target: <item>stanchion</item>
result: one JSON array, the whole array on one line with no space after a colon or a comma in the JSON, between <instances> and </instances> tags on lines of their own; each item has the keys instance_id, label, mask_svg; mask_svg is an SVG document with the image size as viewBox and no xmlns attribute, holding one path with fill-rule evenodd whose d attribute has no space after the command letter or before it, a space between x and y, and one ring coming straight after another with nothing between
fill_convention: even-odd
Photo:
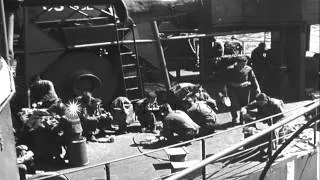
<instances>
[{"instance_id":1,"label":"stanchion","mask_svg":"<svg viewBox=\"0 0 320 180\"><path fill-rule=\"evenodd\" d=\"M110 173L110 164L108 163L109 164L105 164L106 178L106 180L111 180Z\"/></svg>"},{"instance_id":2,"label":"stanchion","mask_svg":"<svg viewBox=\"0 0 320 180\"><path fill-rule=\"evenodd\" d=\"M206 148L205 143L205 139L203 139L201 140L202 150L202 159L203 161L206 157L206 151L205 146ZM206 167L205 165L202 169L202 179L205 180L206 180Z\"/></svg>"}]
</instances>

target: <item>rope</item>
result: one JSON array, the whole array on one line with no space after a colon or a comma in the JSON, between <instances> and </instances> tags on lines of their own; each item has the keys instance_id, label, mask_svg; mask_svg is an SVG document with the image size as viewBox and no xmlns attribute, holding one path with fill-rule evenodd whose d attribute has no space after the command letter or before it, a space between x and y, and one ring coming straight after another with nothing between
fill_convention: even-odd
<instances>
[{"instance_id":1,"label":"rope","mask_svg":"<svg viewBox=\"0 0 320 180\"><path fill-rule=\"evenodd\" d=\"M133 140L134 146L135 144L137 148L140 153L147 157L158 160L159 161L169 161L169 160L153 156L147 154L143 154L145 153L141 150L140 145L141 144L139 144L135 141L135 137L132 137L132 142Z\"/></svg>"}]
</instances>

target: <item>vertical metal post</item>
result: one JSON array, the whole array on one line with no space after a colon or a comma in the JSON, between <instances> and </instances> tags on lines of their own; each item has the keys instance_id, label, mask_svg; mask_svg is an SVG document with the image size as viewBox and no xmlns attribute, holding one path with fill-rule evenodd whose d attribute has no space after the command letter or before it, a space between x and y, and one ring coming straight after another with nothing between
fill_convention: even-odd
<instances>
[{"instance_id":1,"label":"vertical metal post","mask_svg":"<svg viewBox=\"0 0 320 180\"><path fill-rule=\"evenodd\" d=\"M25 87L23 87L27 90L26 97L28 107L31 108L30 92L28 86L29 88L30 82L30 73L28 69L29 69L29 59L30 43L31 45L30 40L29 33L30 29L29 27L31 22L29 22L29 12L28 14L29 9L26 5L24 8L23 6L23 24L24 32L23 36L24 44L24 58L23 62L24 70L25 77L24 78Z\"/></svg>"},{"instance_id":2,"label":"vertical metal post","mask_svg":"<svg viewBox=\"0 0 320 180\"><path fill-rule=\"evenodd\" d=\"M270 132L269 140L268 155L269 160L272 156L273 144L273 140L274 136L273 138L274 132L274 130ZM272 127L273 123L273 118L270 118L270 124Z\"/></svg>"},{"instance_id":3,"label":"vertical metal post","mask_svg":"<svg viewBox=\"0 0 320 180\"><path fill-rule=\"evenodd\" d=\"M205 147L206 149L205 143L205 139L203 139L201 140L202 150L202 159L203 161L206 157L206 151ZM205 165L202 169L202 179L205 180L206 180L206 167Z\"/></svg>"},{"instance_id":4,"label":"vertical metal post","mask_svg":"<svg viewBox=\"0 0 320 180\"><path fill-rule=\"evenodd\" d=\"M317 158L316 158L317 160L316 165L316 169L318 169L320 168L320 143L317 143L316 135L317 133L317 121L315 121L314 128L314 146L315 150L317 153L316 152ZM320 180L320 171L318 170L317 171L317 175L316 173L317 179L318 180ZM316 110L315 116L317 117L318 115L318 111L316 107L315 112Z\"/></svg>"},{"instance_id":5,"label":"vertical metal post","mask_svg":"<svg viewBox=\"0 0 320 180\"><path fill-rule=\"evenodd\" d=\"M319 172L320 164L320 144L319 142L316 146L317 150L316 149L317 154L316 152L317 156L317 163L316 168L318 169L317 174L317 180L320 180L320 170Z\"/></svg>"},{"instance_id":6,"label":"vertical metal post","mask_svg":"<svg viewBox=\"0 0 320 180\"><path fill-rule=\"evenodd\" d=\"M268 137L270 137L269 141L268 150L267 155L268 153L268 159L271 159L272 155L272 133L274 132L270 132L270 136Z\"/></svg>"},{"instance_id":7,"label":"vertical metal post","mask_svg":"<svg viewBox=\"0 0 320 180\"><path fill-rule=\"evenodd\" d=\"M207 72L206 71L207 68L206 68L208 64L208 59L206 57L206 53L208 48L207 48L209 39L205 37L199 39L199 64L200 78L201 82L204 82L206 79Z\"/></svg>"},{"instance_id":8,"label":"vertical metal post","mask_svg":"<svg viewBox=\"0 0 320 180\"><path fill-rule=\"evenodd\" d=\"M153 30L155 37L157 45L158 51L157 50L158 56L159 58L160 56L160 64L162 73L164 77L165 87L166 85L166 89L168 92L171 88L171 85L169 75L167 68L165 59L163 50L160 39L159 34L159 32L156 20L154 20L153 23Z\"/></svg>"},{"instance_id":9,"label":"vertical metal post","mask_svg":"<svg viewBox=\"0 0 320 180\"><path fill-rule=\"evenodd\" d=\"M10 66L14 65L11 63L13 63L14 55L13 45L14 35L14 17L15 17L13 12L10 12L8 16L8 33L7 31L8 35L8 51L10 58L9 60Z\"/></svg>"},{"instance_id":10,"label":"vertical metal post","mask_svg":"<svg viewBox=\"0 0 320 180\"><path fill-rule=\"evenodd\" d=\"M316 139L317 127L317 121L315 121L314 128L314 145L316 146L314 146L316 149L317 143L316 145L317 141ZM316 108L315 111L315 115L317 118L318 114L318 108Z\"/></svg>"},{"instance_id":11,"label":"vertical metal post","mask_svg":"<svg viewBox=\"0 0 320 180\"><path fill-rule=\"evenodd\" d=\"M28 108L32 108L31 101L30 88L28 88L27 91L27 106Z\"/></svg>"},{"instance_id":12,"label":"vertical metal post","mask_svg":"<svg viewBox=\"0 0 320 180\"><path fill-rule=\"evenodd\" d=\"M317 158L316 158L317 160L316 165L316 169L318 169L320 168L320 140L317 145L316 133L317 135L317 121L316 119L314 126L314 147L316 152ZM317 178L315 179L320 180L320 171L318 170L316 176ZM318 109L319 108L318 106L315 110L315 117L318 117L318 112L319 114Z\"/></svg>"},{"instance_id":13,"label":"vertical metal post","mask_svg":"<svg viewBox=\"0 0 320 180\"><path fill-rule=\"evenodd\" d=\"M106 178L106 180L111 180L110 173L110 164L108 163L109 164L105 164Z\"/></svg>"},{"instance_id":14,"label":"vertical metal post","mask_svg":"<svg viewBox=\"0 0 320 180\"><path fill-rule=\"evenodd\" d=\"M0 53L2 53L2 55L7 63L9 60L9 52L8 47L7 30L6 21L4 5L4 1L2 0L0 0L0 13L1 18L0 21L1 28L0 33L3 33L0 36L3 36L0 39L3 42L0 42L0 46L2 46L0 50Z\"/></svg>"}]
</instances>

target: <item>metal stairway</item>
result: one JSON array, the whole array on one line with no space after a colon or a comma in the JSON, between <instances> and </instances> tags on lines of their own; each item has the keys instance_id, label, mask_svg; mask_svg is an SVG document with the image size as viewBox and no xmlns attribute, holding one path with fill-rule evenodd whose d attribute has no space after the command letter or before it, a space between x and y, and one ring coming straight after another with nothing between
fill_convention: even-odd
<instances>
[{"instance_id":1,"label":"metal stairway","mask_svg":"<svg viewBox=\"0 0 320 180\"><path fill-rule=\"evenodd\" d=\"M116 37L117 44L119 53L119 59L121 63L121 67L123 83L124 95L131 101L136 101L140 99L144 96L144 89L142 76L141 71L142 66L140 62L138 53L137 48L136 38L135 37L134 26L129 27L125 27L120 23L115 23ZM128 33L132 33L132 40L122 40L123 36Z\"/></svg>"}]
</instances>

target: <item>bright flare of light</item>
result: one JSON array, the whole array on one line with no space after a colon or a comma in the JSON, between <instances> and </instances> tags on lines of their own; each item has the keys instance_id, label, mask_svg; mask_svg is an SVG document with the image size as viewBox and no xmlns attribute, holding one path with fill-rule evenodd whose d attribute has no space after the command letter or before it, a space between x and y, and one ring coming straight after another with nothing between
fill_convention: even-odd
<instances>
[{"instance_id":1,"label":"bright flare of light","mask_svg":"<svg viewBox=\"0 0 320 180\"><path fill-rule=\"evenodd\" d=\"M80 112L80 103L79 105L78 101L72 101L67 104L67 109L66 113L68 116L77 117L79 112Z\"/></svg>"}]
</instances>

